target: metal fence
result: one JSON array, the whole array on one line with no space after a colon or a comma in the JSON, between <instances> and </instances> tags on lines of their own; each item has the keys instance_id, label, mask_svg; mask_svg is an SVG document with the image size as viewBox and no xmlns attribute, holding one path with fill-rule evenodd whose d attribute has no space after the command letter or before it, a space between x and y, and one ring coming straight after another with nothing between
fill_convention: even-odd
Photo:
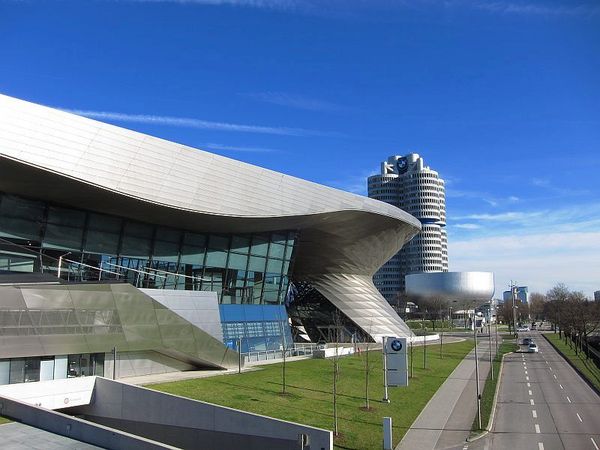
<instances>
[{"instance_id":1,"label":"metal fence","mask_svg":"<svg viewBox=\"0 0 600 450\"><path fill-rule=\"evenodd\" d=\"M282 348L277 350L254 351L250 352L242 353L246 363L270 360L283 359L283 352ZM316 349L317 345L315 344L300 344L297 343L290 347L285 350L285 357L302 356L311 356Z\"/></svg>"}]
</instances>

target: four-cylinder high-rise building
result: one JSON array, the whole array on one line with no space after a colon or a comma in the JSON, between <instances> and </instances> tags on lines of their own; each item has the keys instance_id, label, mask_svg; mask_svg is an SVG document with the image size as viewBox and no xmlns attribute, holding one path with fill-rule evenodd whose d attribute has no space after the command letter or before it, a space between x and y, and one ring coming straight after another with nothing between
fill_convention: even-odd
<instances>
[{"instance_id":1,"label":"four-cylinder high-rise building","mask_svg":"<svg viewBox=\"0 0 600 450\"><path fill-rule=\"evenodd\" d=\"M381 173L368 177L368 196L393 205L407 212L418 219L422 225L422 231L403 247L401 251L392 257L374 276L374 284L389 302L395 303L398 295L405 291L405 275L414 273L431 272L448 272L448 265L445 196L444 182L435 171L424 165L423 158L414 152L404 156L391 156L381 164Z\"/></svg>"}]
</instances>

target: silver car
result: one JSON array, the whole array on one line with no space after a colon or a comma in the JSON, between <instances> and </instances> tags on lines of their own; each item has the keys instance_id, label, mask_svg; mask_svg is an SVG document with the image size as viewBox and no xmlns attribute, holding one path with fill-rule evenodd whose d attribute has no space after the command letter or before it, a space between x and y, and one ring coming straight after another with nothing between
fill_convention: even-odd
<instances>
[{"instance_id":1,"label":"silver car","mask_svg":"<svg viewBox=\"0 0 600 450\"><path fill-rule=\"evenodd\" d=\"M537 344L536 344L532 342L528 346L528 352L533 353L537 353L539 351L538 348Z\"/></svg>"}]
</instances>

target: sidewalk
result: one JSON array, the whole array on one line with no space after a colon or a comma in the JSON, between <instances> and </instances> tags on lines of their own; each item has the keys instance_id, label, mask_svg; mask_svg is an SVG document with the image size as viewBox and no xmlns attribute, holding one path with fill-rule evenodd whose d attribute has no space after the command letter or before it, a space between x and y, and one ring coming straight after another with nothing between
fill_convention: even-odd
<instances>
[{"instance_id":1,"label":"sidewalk","mask_svg":"<svg viewBox=\"0 0 600 450\"><path fill-rule=\"evenodd\" d=\"M462 361L438 390L417 418L395 450L429 450L462 447L470 433L473 420L476 415L475 359L473 350ZM489 371L489 348L487 336L478 341L478 347L480 388L481 392Z\"/></svg>"},{"instance_id":2,"label":"sidewalk","mask_svg":"<svg viewBox=\"0 0 600 450\"><path fill-rule=\"evenodd\" d=\"M118 378L118 381L135 385L144 385L179 381L217 376L233 374L238 374L238 368L228 369L229 370L210 369L191 371L182 371L161 373L146 375ZM246 372L256 370L261 366L283 362L282 358L248 362L242 367L242 372ZM288 362L296 361L311 358L311 356L295 356L286 358Z\"/></svg>"}]
</instances>

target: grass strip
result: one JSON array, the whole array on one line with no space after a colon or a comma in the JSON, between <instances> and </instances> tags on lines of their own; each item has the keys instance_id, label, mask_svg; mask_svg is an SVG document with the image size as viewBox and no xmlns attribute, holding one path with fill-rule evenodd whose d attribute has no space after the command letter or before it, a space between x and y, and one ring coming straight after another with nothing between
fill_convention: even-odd
<instances>
[{"instance_id":1,"label":"grass strip","mask_svg":"<svg viewBox=\"0 0 600 450\"><path fill-rule=\"evenodd\" d=\"M584 352L580 351L577 355L573 348L560 339L559 335L554 333L545 333L544 337L553 344L556 349L577 368L582 375L595 387L597 391L600 391L600 368L598 368L592 359L587 359Z\"/></svg>"},{"instance_id":2,"label":"grass strip","mask_svg":"<svg viewBox=\"0 0 600 450\"><path fill-rule=\"evenodd\" d=\"M473 348L473 341L463 341L458 343L444 344L442 357L440 357L440 345L436 343L427 346L427 368L423 369L423 346L414 347L414 377L410 379L408 388L389 388L390 404L382 403L383 393L383 372L381 351L371 351L369 358L371 367L369 388L370 410L365 409L365 352L339 359L340 371L338 386L338 424L339 434L334 440L334 447L348 449L367 449L380 448L382 439L382 418L386 416L392 417L394 445L398 443L429 400L454 369ZM333 362L328 360L311 359L286 363L287 395L282 395L281 364L262 366L261 370L242 373L146 386L152 389L277 418L331 430L333 429L333 405L332 392Z\"/></svg>"},{"instance_id":3,"label":"grass strip","mask_svg":"<svg viewBox=\"0 0 600 450\"><path fill-rule=\"evenodd\" d=\"M503 355L518 350L518 346L513 342L503 342L500 345L498 351L493 361L493 380L491 377L492 372L490 371L484 385L481 400L481 418L482 426L486 429L488 428L491 415L494 405L494 400L496 389L501 367L501 363ZM475 432L483 431L479 426L477 417L475 417L472 426L472 431Z\"/></svg>"}]
</instances>

